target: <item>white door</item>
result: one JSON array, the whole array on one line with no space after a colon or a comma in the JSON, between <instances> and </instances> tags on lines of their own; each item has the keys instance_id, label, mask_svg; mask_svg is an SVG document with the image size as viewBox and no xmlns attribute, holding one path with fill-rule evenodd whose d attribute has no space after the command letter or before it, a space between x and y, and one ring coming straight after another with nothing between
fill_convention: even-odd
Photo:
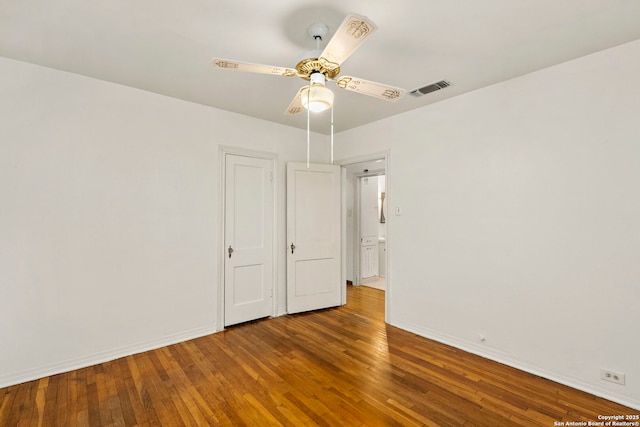
<instances>
[{"instance_id":1,"label":"white door","mask_svg":"<svg viewBox=\"0 0 640 427\"><path fill-rule=\"evenodd\" d=\"M225 161L225 256L224 283L224 325L227 326L268 316L272 313L273 261L273 180L271 160L227 154Z\"/></svg>"},{"instance_id":2,"label":"white door","mask_svg":"<svg viewBox=\"0 0 640 427\"><path fill-rule=\"evenodd\" d=\"M306 163L287 163L287 313L295 313L340 305L342 289L345 284L341 283L341 237L340 206L341 200L340 167L335 165L323 165L313 164L307 169Z\"/></svg>"}]
</instances>

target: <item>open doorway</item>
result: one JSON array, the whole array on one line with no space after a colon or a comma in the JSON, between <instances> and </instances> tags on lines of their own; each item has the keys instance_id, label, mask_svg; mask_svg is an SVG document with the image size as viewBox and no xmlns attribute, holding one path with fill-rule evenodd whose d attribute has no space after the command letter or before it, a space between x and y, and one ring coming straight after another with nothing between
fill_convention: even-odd
<instances>
[{"instance_id":1,"label":"open doorway","mask_svg":"<svg viewBox=\"0 0 640 427\"><path fill-rule=\"evenodd\" d=\"M385 204L386 194L386 175L376 171L376 175L367 174L359 177L356 186L356 202L359 202L358 217L354 219L355 228L359 227L359 233L355 230L357 239L355 244L360 246L354 249L359 253L360 263L354 267L359 267L359 273L355 277L360 279L358 284L385 291L386 287L385 273L386 261L386 237L387 233L386 220L386 208Z\"/></svg>"},{"instance_id":2,"label":"open doorway","mask_svg":"<svg viewBox=\"0 0 640 427\"><path fill-rule=\"evenodd\" d=\"M388 189L387 154L379 154L365 158L360 158L342 164L343 172L343 200L344 210L343 214L344 268L347 283L356 286L368 286L377 288L386 292L385 299L388 303L390 284L388 272L388 252L387 211Z\"/></svg>"}]
</instances>

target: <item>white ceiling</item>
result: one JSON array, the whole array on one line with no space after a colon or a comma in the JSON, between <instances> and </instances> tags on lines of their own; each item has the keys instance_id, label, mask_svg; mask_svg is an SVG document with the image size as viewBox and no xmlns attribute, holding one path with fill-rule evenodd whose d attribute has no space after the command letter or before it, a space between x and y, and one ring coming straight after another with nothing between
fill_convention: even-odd
<instances>
[{"instance_id":1,"label":"white ceiling","mask_svg":"<svg viewBox=\"0 0 640 427\"><path fill-rule=\"evenodd\" d=\"M335 88L335 128L337 132L397 114L527 73L640 38L640 0L326 0L322 1L282 0L271 2L260 0L1 0L0 5L0 55L125 85L300 128L306 128L306 114L288 116L283 113L304 81L296 77L279 77L214 69L209 62L215 57L293 68L302 53L316 47L305 31L310 24L320 21L329 27L331 35L347 13L354 12L368 17L380 27L342 66L341 75L350 75L411 90L444 79L452 83L452 87L418 98L407 96L394 103ZM312 117L313 129L326 134L329 129L329 113Z\"/></svg>"}]
</instances>

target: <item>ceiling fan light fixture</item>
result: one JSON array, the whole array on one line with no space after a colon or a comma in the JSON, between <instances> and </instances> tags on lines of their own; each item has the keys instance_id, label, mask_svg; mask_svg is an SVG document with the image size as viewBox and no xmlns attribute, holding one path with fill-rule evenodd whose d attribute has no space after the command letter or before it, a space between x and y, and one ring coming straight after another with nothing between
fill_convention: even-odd
<instances>
[{"instance_id":1,"label":"ceiling fan light fixture","mask_svg":"<svg viewBox=\"0 0 640 427\"><path fill-rule=\"evenodd\" d=\"M302 94L301 97L302 105L309 110L313 112L319 112L324 111L332 107L334 99L334 93L329 89L325 87L325 76L320 73L313 73L310 77L311 83Z\"/></svg>"},{"instance_id":2,"label":"ceiling fan light fixture","mask_svg":"<svg viewBox=\"0 0 640 427\"><path fill-rule=\"evenodd\" d=\"M333 92L324 86L311 85L302 95L302 102L303 106L313 112L319 112L324 111L332 107L334 96Z\"/></svg>"}]
</instances>

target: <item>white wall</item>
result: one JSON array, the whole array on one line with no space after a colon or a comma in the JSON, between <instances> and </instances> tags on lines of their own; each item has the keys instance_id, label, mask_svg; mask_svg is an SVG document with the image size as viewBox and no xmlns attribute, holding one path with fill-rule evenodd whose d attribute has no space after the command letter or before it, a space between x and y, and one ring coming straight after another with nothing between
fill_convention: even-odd
<instances>
[{"instance_id":1,"label":"white wall","mask_svg":"<svg viewBox=\"0 0 640 427\"><path fill-rule=\"evenodd\" d=\"M286 160L303 161L306 155L306 136L303 131L89 78L0 58L0 305L0 387L217 331L219 231L219 145L232 146L278 154L278 243L285 248L284 169ZM285 312L285 256L278 261L278 313ZM325 136L314 135L315 148L327 143Z\"/></svg>"},{"instance_id":2,"label":"white wall","mask_svg":"<svg viewBox=\"0 0 640 427\"><path fill-rule=\"evenodd\" d=\"M391 305L388 321L395 325L626 404L640 409L640 260L640 40L342 133L336 139L338 160L390 148L388 232L390 247ZM626 373L626 387L599 380L600 367ZM394 216L394 206L401 206L403 216Z\"/></svg>"}]
</instances>

